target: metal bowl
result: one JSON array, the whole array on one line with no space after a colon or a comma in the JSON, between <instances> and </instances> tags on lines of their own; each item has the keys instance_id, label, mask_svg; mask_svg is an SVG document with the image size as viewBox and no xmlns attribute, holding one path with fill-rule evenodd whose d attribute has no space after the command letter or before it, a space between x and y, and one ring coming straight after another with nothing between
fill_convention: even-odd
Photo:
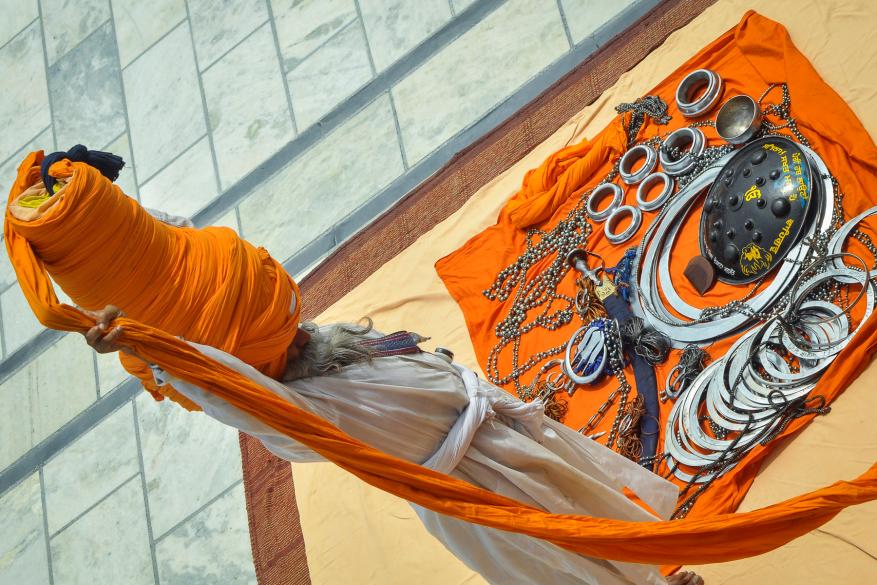
<instances>
[{"instance_id":1,"label":"metal bowl","mask_svg":"<svg viewBox=\"0 0 877 585\"><path fill-rule=\"evenodd\" d=\"M762 116L757 104L749 95L738 95L728 100L721 108L716 118L716 129L720 137L731 144L742 144L753 138L760 128Z\"/></svg>"}]
</instances>

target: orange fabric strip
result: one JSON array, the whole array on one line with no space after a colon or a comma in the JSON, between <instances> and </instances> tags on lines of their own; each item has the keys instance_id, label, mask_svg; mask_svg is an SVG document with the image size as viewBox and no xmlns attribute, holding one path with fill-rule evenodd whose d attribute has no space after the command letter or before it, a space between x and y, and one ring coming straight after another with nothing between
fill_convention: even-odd
<instances>
[{"instance_id":1,"label":"orange fabric strip","mask_svg":"<svg viewBox=\"0 0 877 585\"><path fill-rule=\"evenodd\" d=\"M691 123L676 110L674 93L685 74L700 68L710 68L722 76L726 84L723 101L740 93L757 98L773 83L787 82L791 97L791 111L801 130L838 180L844 195L844 208L848 219L877 203L877 148L847 104L824 82L805 57L794 46L784 26L750 11L737 26L707 46L647 93L662 97L670 105L671 123L661 126L648 120L638 135L641 141ZM496 340L494 325L508 314L510 304L490 301L481 293L490 286L499 270L513 262L525 248L526 228L551 229L578 203L580 195L604 179L627 146L620 118L616 118L605 130L591 140L562 149L527 174L521 190L513 196L501 212L496 224L470 239L464 246L435 264L447 288L462 309L477 356L483 367ZM780 440L755 447L740 464L720 478L699 499L688 516L708 516L736 510L753 481L764 458ZM694 306L722 305L741 296L749 290L720 283L703 298L682 274L692 256L698 254L699 209L695 209L680 231L670 262L671 278L682 299ZM823 395L829 403L866 367L877 345L877 335L871 322L829 368L811 395ZM617 386L612 378L574 394L569 400L569 411L564 421L571 428L581 428ZM645 212L639 235L625 245L614 246L606 240L600 223L588 239L588 250L602 256L607 266L614 266L629 246L635 246L656 212ZM566 342L576 325L550 332L538 328L521 339L520 356L528 356ZM674 351L666 362L655 369L657 378L662 384L680 356ZM713 357L724 355L735 338L729 338L706 348ZM792 421L781 436L791 437L814 417L808 416ZM574 296L576 288L571 275L560 284L559 293ZM500 357L501 372L511 371L510 349ZM712 145L722 144L712 127L701 128ZM661 433L673 402L661 404ZM853 240L849 249L868 259L870 253ZM607 431L613 420L609 415L593 431ZM767 99L767 103L778 103L782 95L777 88ZM635 188L626 188L626 204L634 204ZM544 270L554 259L550 257L535 266L532 271Z\"/></svg>"}]
</instances>

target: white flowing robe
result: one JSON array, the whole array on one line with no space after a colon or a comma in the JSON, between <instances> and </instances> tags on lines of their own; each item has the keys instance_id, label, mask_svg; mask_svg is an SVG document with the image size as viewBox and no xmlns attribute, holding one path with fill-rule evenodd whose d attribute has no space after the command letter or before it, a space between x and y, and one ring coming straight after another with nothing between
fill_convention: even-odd
<instances>
[{"instance_id":1,"label":"white flowing robe","mask_svg":"<svg viewBox=\"0 0 877 585\"><path fill-rule=\"evenodd\" d=\"M431 353L376 358L372 362L348 366L336 374L280 383L230 355L211 347L192 344L206 355L237 370L284 399L331 422L349 435L396 457L423 464L499 494L553 513L582 515L648 522L657 519L620 492L627 486L664 519L671 513L678 493L675 486L612 451L536 411L537 405L525 404L462 367L450 364ZM655 566L594 559L575 554L539 539L465 522L413 505L427 529L468 566L493 584L581 584L598 585L666 583ZM322 457L206 391L156 370L157 382L171 384L213 418L258 438L277 456L293 462L323 461Z\"/></svg>"}]
</instances>

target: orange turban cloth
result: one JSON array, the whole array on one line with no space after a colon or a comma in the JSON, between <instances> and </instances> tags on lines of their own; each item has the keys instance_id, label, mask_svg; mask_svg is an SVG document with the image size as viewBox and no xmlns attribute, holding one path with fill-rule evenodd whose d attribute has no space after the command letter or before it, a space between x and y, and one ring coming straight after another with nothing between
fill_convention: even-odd
<instances>
[{"instance_id":1,"label":"orange turban cloth","mask_svg":"<svg viewBox=\"0 0 877 585\"><path fill-rule=\"evenodd\" d=\"M120 307L132 319L187 340L216 347L234 355L268 375L278 377L285 369L286 351L296 331L300 311L297 286L280 264L265 251L239 238L232 229L222 227L182 228L160 223L96 169L84 163L61 160L51 165L48 174L67 183L48 199L40 181L40 164L44 157L41 151L29 155L19 168L19 175L9 195L4 232L16 272L31 270L28 263L18 261L19 254L13 254L13 247L29 247L37 262L78 306L96 311L110 304ZM140 378L146 388L159 400L166 396L193 410L198 407L167 386L158 388L144 362L120 353L124 369ZM50 326L41 308L28 299L34 312L44 325ZM10 212L18 201L29 209L27 214Z\"/></svg>"}]
</instances>

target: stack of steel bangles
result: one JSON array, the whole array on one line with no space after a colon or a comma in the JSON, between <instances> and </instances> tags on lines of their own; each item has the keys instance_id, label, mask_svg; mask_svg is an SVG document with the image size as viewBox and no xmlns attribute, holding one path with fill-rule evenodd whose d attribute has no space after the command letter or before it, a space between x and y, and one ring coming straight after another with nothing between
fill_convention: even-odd
<instances>
[{"instance_id":1,"label":"stack of steel bangles","mask_svg":"<svg viewBox=\"0 0 877 585\"><path fill-rule=\"evenodd\" d=\"M676 103L679 110L685 117L698 117L708 112L718 103L723 91L723 79L715 72L708 69L699 69L690 73L680 82L676 92Z\"/></svg>"},{"instance_id":2,"label":"stack of steel bangles","mask_svg":"<svg viewBox=\"0 0 877 585\"><path fill-rule=\"evenodd\" d=\"M595 221L604 222L604 232L608 240L615 245L629 240L638 230L642 221L642 214L639 209L628 205L623 205L624 194L622 188L618 184L606 182L596 186L586 201L586 210L589 216ZM620 233L615 231L625 214L631 214L631 224ZM597 210L597 205L610 195L612 199L608 206L601 210Z\"/></svg>"},{"instance_id":3,"label":"stack of steel bangles","mask_svg":"<svg viewBox=\"0 0 877 585\"><path fill-rule=\"evenodd\" d=\"M737 340L725 356L708 366L687 388L671 410L665 430L665 451L670 469L682 481L705 482L731 469L734 461L725 459L728 465L717 465L730 448L739 456L781 429L787 407L806 398L838 353L847 346L874 310L877 288L864 261L849 254L837 253L823 258L804 270L792 288L790 301L782 317L772 319L747 333ZM814 299L812 293L830 281L860 286L860 293L843 309L831 302ZM856 326L852 324L849 315L859 301L864 302L864 310ZM842 258L856 258L862 269L845 266ZM797 368L792 368L784 353L797 361Z\"/></svg>"}]
</instances>

